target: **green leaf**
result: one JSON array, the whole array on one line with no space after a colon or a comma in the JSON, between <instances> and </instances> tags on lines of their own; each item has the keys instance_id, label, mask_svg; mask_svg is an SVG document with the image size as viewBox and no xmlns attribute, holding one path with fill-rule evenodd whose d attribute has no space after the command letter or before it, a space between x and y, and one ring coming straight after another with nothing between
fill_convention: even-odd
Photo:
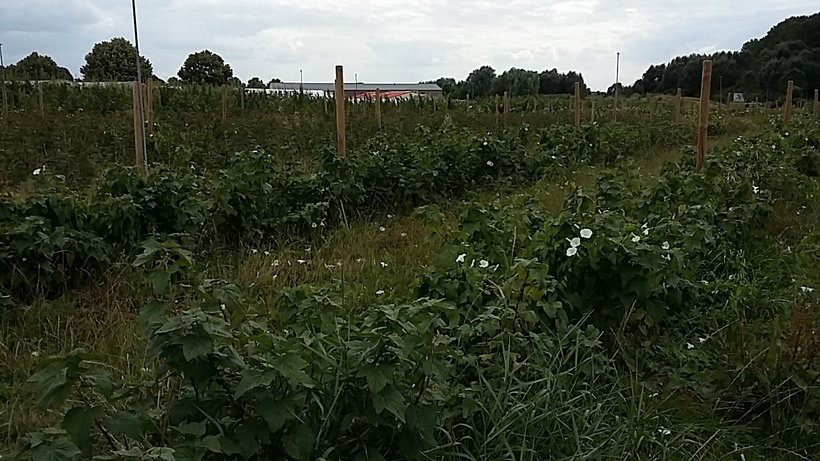
<instances>
[{"instance_id":1,"label":"green leaf","mask_svg":"<svg viewBox=\"0 0 820 461\"><path fill-rule=\"evenodd\" d=\"M311 459L316 440L310 428L303 424L297 427L294 431L288 433L283 436L283 445L286 453L292 458L297 461L307 460Z\"/></svg>"},{"instance_id":2,"label":"green leaf","mask_svg":"<svg viewBox=\"0 0 820 461\"><path fill-rule=\"evenodd\" d=\"M437 417L437 410L435 406L429 405L422 406L420 405L410 405L406 411L407 425L411 428L417 430L426 441L431 444L435 444L435 439L434 432L436 427Z\"/></svg>"},{"instance_id":3,"label":"green leaf","mask_svg":"<svg viewBox=\"0 0 820 461\"><path fill-rule=\"evenodd\" d=\"M151 275L149 279L152 285L154 294L159 296L165 293L167 289L170 279L170 272L163 270L155 270Z\"/></svg>"},{"instance_id":4,"label":"green leaf","mask_svg":"<svg viewBox=\"0 0 820 461\"><path fill-rule=\"evenodd\" d=\"M271 371L263 371L251 369L246 369L241 372L242 379L236 388L234 398L238 399L250 390L260 386L269 386L273 380L275 376Z\"/></svg>"},{"instance_id":5,"label":"green leaf","mask_svg":"<svg viewBox=\"0 0 820 461\"><path fill-rule=\"evenodd\" d=\"M81 407L76 407L65 413L61 426L69 435L78 448L81 450L85 457L90 457L92 448L91 439L91 430L94 426L97 420L104 415L104 410L100 407L93 407L89 408Z\"/></svg>"},{"instance_id":6,"label":"green leaf","mask_svg":"<svg viewBox=\"0 0 820 461\"><path fill-rule=\"evenodd\" d=\"M143 433L140 419L133 413L125 411L119 411L105 424L110 430L116 434L126 436L134 440L142 440Z\"/></svg>"},{"instance_id":7,"label":"green leaf","mask_svg":"<svg viewBox=\"0 0 820 461\"><path fill-rule=\"evenodd\" d=\"M214 453L222 453L221 446L219 442L219 436L212 435L203 438L200 444L201 447L205 448Z\"/></svg>"},{"instance_id":8,"label":"green leaf","mask_svg":"<svg viewBox=\"0 0 820 461\"><path fill-rule=\"evenodd\" d=\"M106 397L110 397L113 392L113 385L109 373L103 369L97 368L91 368L83 373L83 379L90 385Z\"/></svg>"},{"instance_id":9,"label":"green leaf","mask_svg":"<svg viewBox=\"0 0 820 461\"><path fill-rule=\"evenodd\" d=\"M393 380L394 366L387 364L381 364L377 366L371 365L366 365L360 369L357 375L366 379L369 390L374 394L379 393L388 384L392 384Z\"/></svg>"},{"instance_id":10,"label":"green leaf","mask_svg":"<svg viewBox=\"0 0 820 461\"><path fill-rule=\"evenodd\" d=\"M58 439L56 440L42 443L33 448L31 452L31 456L33 460L42 461L72 461L78 459L82 453L79 448L69 441L64 439Z\"/></svg>"},{"instance_id":11,"label":"green leaf","mask_svg":"<svg viewBox=\"0 0 820 461\"><path fill-rule=\"evenodd\" d=\"M404 415L406 406L404 398L394 387L390 386L385 388L379 393L373 396L373 405L376 413L382 413L383 410L387 410L394 415L401 421L405 422L405 415Z\"/></svg>"},{"instance_id":12,"label":"green leaf","mask_svg":"<svg viewBox=\"0 0 820 461\"><path fill-rule=\"evenodd\" d=\"M198 422L181 425L173 428L181 434L186 435L192 435L195 437L200 438L206 433L206 429L207 423L203 421L204 422Z\"/></svg>"},{"instance_id":13,"label":"green leaf","mask_svg":"<svg viewBox=\"0 0 820 461\"><path fill-rule=\"evenodd\" d=\"M292 401L288 400L282 400L276 401L269 399L261 402L256 406L256 411L268 424L271 433L277 433L284 426L287 421L295 418Z\"/></svg>"},{"instance_id":14,"label":"green leaf","mask_svg":"<svg viewBox=\"0 0 820 461\"><path fill-rule=\"evenodd\" d=\"M147 337L153 336L153 335L167 320L167 311L165 303L155 301L148 304L141 309L138 319L138 326L142 333Z\"/></svg>"},{"instance_id":15,"label":"green leaf","mask_svg":"<svg viewBox=\"0 0 820 461\"><path fill-rule=\"evenodd\" d=\"M309 380L307 376L303 371L307 366L309 364L296 354L286 354L277 358L272 361L272 366L287 379L292 382L301 383Z\"/></svg>"},{"instance_id":16,"label":"green leaf","mask_svg":"<svg viewBox=\"0 0 820 461\"><path fill-rule=\"evenodd\" d=\"M67 368L62 360L51 364L29 378L28 382L35 383L35 388L38 406L47 408L55 406L63 403L69 392L71 387L67 381Z\"/></svg>"},{"instance_id":17,"label":"green leaf","mask_svg":"<svg viewBox=\"0 0 820 461\"><path fill-rule=\"evenodd\" d=\"M184 358L189 361L193 359L207 354L212 351L213 343L211 338L197 335L186 335L177 341L182 347Z\"/></svg>"}]
</instances>

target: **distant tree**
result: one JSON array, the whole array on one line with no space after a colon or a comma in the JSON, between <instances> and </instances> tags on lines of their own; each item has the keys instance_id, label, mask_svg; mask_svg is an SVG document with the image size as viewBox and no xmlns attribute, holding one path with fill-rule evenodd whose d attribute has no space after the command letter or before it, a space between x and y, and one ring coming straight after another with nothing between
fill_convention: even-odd
<instances>
[{"instance_id":1,"label":"distant tree","mask_svg":"<svg viewBox=\"0 0 820 461\"><path fill-rule=\"evenodd\" d=\"M34 52L29 55L8 68L8 72L11 78L25 80L73 80L73 76L68 69L59 66L51 57Z\"/></svg>"},{"instance_id":2,"label":"distant tree","mask_svg":"<svg viewBox=\"0 0 820 461\"><path fill-rule=\"evenodd\" d=\"M538 72L515 68L511 69L503 73L495 79L492 92L495 94L502 94L507 91L510 96L520 96L533 95L539 93L540 83Z\"/></svg>"},{"instance_id":3,"label":"distant tree","mask_svg":"<svg viewBox=\"0 0 820 461\"><path fill-rule=\"evenodd\" d=\"M177 77L173 76L168 79L167 83L171 85L178 85L182 83L182 81Z\"/></svg>"},{"instance_id":4,"label":"distant tree","mask_svg":"<svg viewBox=\"0 0 820 461\"><path fill-rule=\"evenodd\" d=\"M282 83L281 79L277 78L273 78L269 81L268 86L269 86L274 83Z\"/></svg>"},{"instance_id":5,"label":"distant tree","mask_svg":"<svg viewBox=\"0 0 820 461\"><path fill-rule=\"evenodd\" d=\"M225 63L222 57L207 50L201 52L190 54L177 74L184 83L191 83L217 85L223 85L228 84L233 77L233 71L229 65Z\"/></svg>"},{"instance_id":6,"label":"distant tree","mask_svg":"<svg viewBox=\"0 0 820 461\"><path fill-rule=\"evenodd\" d=\"M465 82L465 91L474 98L489 96L492 92L493 88L493 84L496 78L496 72L491 66L483 66L470 73Z\"/></svg>"},{"instance_id":7,"label":"distant tree","mask_svg":"<svg viewBox=\"0 0 820 461\"><path fill-rule=\"evenodd\" d=\"M130 42L123 38L114 38L113 40L96 43L90 53L86 55L85 62L80 71L86 81L136 81L136 49ZM140 61L143 77L153 77L153 69L150 61L141 56Z\"/></svg>"},{"instance_id":8,"label":"distant tree","mask_svg":"<svg viewBox=\"0 0 820 461\"><path fill-rule=\"evenodd\" d=\"M247 88L260 89L264 89L267 87L263 81L259 78L258 77L254 77L249 80L247 84Z\"/></svg>"}]
</instances>

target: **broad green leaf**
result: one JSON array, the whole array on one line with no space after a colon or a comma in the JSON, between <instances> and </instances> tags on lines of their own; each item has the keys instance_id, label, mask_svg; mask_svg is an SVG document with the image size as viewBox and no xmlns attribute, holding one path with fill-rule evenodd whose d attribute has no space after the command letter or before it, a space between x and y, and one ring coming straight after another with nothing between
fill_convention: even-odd
<instances>
[{"instance_id":1,"label":"broad green leaf","mask_svg":"<svg viewBox=\"0 0 820 461\"><path fill-rule=\"evenodd\" d=\"M164 270L155 270L151 275L149 279L151 283L153 290L154 294L158 296L163 294L166 292L170 279L170 273Z\"/></svg>"},{"instance_id":2,"label":"broad green leaf","mask_svg":"<svg viewBox=\"0 0 820 461\"><path fill-rule=\"evenodd\" d=\"M366 378L369 390L374 394L379 393L388 384L392 384L393 380L394 366L387 364L381 364L377 366L371 365L364 365L358 373L357 376Z\"/></svg>"},{"instance_id":3,"label":"broad green leaf","mask_svg":"<svg viewBox=\"0 0 820 461\"><path fill-rule=\"evenodd\" d=\"M69 435L78 448L82 451L85 457L90 457L92 447L90 435L91 431L97 420L104 415L104 410L100 407L93 407L89 408L81 407L75 407L65 413L61 426Z\"/></svg>"},{"instance_id":4,"label":"broad green leaf","mask_svg":"<svg viewBox=\"0 0 820 461\"><path fill-rule=\"evenodd\" d=\"M308 380L307 375L302 371L309 364L296 354L285 354L285 355L278 357L272 361L272 366L287 379L293 382L304 382Z\"/></svg>"},{"instance_id":5,"label":"broad green leaf","mask_svg":"<svg viewBox=\"0 0 820 461\"><path fill-rule=\"evenodd\" d=\"M212 351L213 344L211 338L197 335L186 335L177 341L182 347L184 358L189 361L197 357L208 354Z\"/></svg>"},{"instance_id":6,"label":"broad green leaf","mask_svg":"<svg viewBox=\"0 0 820 461\"><path fill-rule=\"evenodd\" d=\"M201 442L201 446L209 450L214 453L223 453L219 441L219 436L213 436L208 436L203 438Z\"/></svg>"},{"instance_id":7,"label":"broad green leaf","mask_svg":"<svg viewBox=\"0 0 820 461\"><path fill-rule=\"evenodd\" d=\"M73 461L78 459L83 454L74 444L67 440L63 439L58 439L53 441L40 444L31 450L31 456L33 460L40 461Z\"/></svg>"},{"instance_id":8,"label":"broad green leaf","mask_svg":"<svg viewBox=\"0 0 820 461\"><path fill-rule=\"evenodd\" d=\"M126 436L134 440L141 440L143 435L142 425L140 419L133 413L125 411L119 411L105 424L113 433Z\"/></svg>"},{"instance_id":9,"label":"broad green leaf","mask_svg":"<svg viewBox=\"0 0 820 461\"><path fill-rule=\"evenodd\" d=\"M167 310L165 304L161 302L154 301L154 302L149 303L140 310L138 321L138 327L145 336L150 337L167 321Z\"/></svg>"},{"instance_id":10,"label":"broad green leaf","mask_svg":"<svg viewBox=\"0 0 820 461\"><path fill-rule=\"evenodd\" d=\"M276 401L269 399L261 402L256 406L256 411L268 424L271 433L277 433L284 425L287 421L295 418L292 402L288 400L282 400Z\"/></svg>"},{"instance_id":11,"label":"broad green leaf","mask_svg":"<svg viewBox=\"0 0 820 461\"><path fill-rule=\"evenodd\" d=\"M113 385L109 373L103 369L97 368L91 368L83 373L83 379L90 385L103 395L107 397L111 396L113 392Z\"/></svg>"},{"instance_id":12,"label":"broad green leaf","mask_svg":"<svg viewBox=\"0 0 820 461\"><path fill-rule=\"evenodd\" d=\"M435 444L435 438L434 433L437 421L437 410L435 406L429 405L410 405L406 411L406 419L409 427L417 430L428 443Z\"/></svg>"},{"instance_id":13,"label":"broad green leaf","mask_svg":"<svg viewBox=\"0 0 820 461\"><path fill-rule=\"evenodd\" d=\"M207 423L203 421L204 422L198 422L185 424L172 428L181 434L186 435L192 435L200 439L206 432Z\"/></svg>"},{"instance_id":14,"label":"broad green leaf","mask_svg":"<svg viewBox=\"0 0 820 461\"><path fill-rule=\"evenodd\" d=\"M296 461L303 461L311 459L316 441L316 439L309 427L303 424L298 426L295 430L287 433L283 437L283 445L287 454Z\"/></svg>"},{"instance_id":15,"label":"broad green leaf","mask_svg":"<svg viewBox=\"0 0 820 461\"><path fill-rule=\"evenodd\" d=\"M269 371L263 371L251 369L246 369L241 372L242 378L236 388L234 398L238 399L250 390L262 386L269 386L275 377L273 373Z\"/></svg>"},{"instance_id":16,"label":"broad green leaf","mask_svg":"<svg viewBox=\"0 0 820 461\"><path fill-rule=\"evenodd\" d=\"M63 360L53 363L29 378L28 382L35 383L35 387L38 405L47 408L61 404L67 396L70 390L70 386L67 381L67 369Z\"/></svg>"},{"instance_id":17,"label":"broad green leaf","mask_svg":"<svg viewBox=\"0 0 820 461\"><path fill-rule=\"evenodd\" d=\"M385 409L397 417L400 421L405 422L405 410L406 406L404 398L394 387L390 386L373 396L373 405L376 413L380 413Z\"/></svg>"}]
</instances>

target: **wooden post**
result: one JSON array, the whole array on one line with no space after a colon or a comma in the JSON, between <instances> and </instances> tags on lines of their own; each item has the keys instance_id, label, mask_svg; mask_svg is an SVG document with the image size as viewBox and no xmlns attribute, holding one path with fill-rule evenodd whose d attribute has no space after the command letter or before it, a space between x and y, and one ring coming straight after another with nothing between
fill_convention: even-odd
<instances>
[{"instance_id":1,"label":"wooden post","mask_svg":"<svg viewBox=\"0 0 820 461\"><path fill-rule=\"evenodd\" d=\"M820 109L820 90L816 88L814 92L814 96L813 113L816 115Z\"/></svg>"},{"instance_id":2,"label":"wooden post","mask_svg":"<svg viewBox=\"0 0 820 461\"><path fill-rule=\"evenodd\" d=\"M134 128L135 150L136 154L135 159L135 165L139 173L143 176L145 176L143 143L142 141L144 126L144 121L141 116L139 106L139 94L142 91L137 81L133 82L132 103L134 118Z\"/></svg>"},{"instance_id":3,"label":"wooden post","mask_svg":"<svg viewBox=\"0 0 820 461\"><path fill-rule=\"evenodd\" d=\"M674 119L675 123L679 123L680 121L681 110L682 96L682 90L683 89L679 88L677 90L675 110Z\"/></svg>"},{"instance_id":4,"label":"wooden post","mask_svg":"<svg viewBox=\"0 0 820 461\"><path fill-rule=\"evenodd\" d=\"M496 119L496 125L498 125L499 121L499 98L497 93L494 98L495 113Z\"/></svg>"},{"instance_id":5,"label":"wooden post","mask_svg":"<svg viewBox=\"0 0 820 461\"><path fill-rule=\"evenodd\" d=\"M785 104L784 111L784 123L786 124L790 123L791 118L792 114L792 104L793 90L794 84L793 80L789 80L787 86L787 91Z\"/></svg>"},{"instance_id":6,"label":"wooden post","mask_svg":"<svg viewBox=\"0 0 820 461\"><path fill-rule=\"evenodd\" d=\"M730 91L728 94L727 92L726 107L726 114L727 116L731 115L732 101L732 94Z\"/></svg>"},{"instance_id":7,"label":"wooden post","mask_svg":"<svg viewBox=\"0 0 820 461\"><path fill-rule=\"evenodd\" d=\"M153 133L153 92L154 88L153 79L149 77L146 81L145 94L145 108L147 123L147 133Z\"/></svg>"},{"instance_id":8,"label":"wooden post","mask_svg":"<svg viewBox=\"0 0 820 461\"><path fill-rule=\"evenodd\" d=\"M42 84L43 83L38 81L38 91L39 105L40 111L43 116L45 115L44 110L44 97Z\"/></svg>"},{"instance_id":9,"label":"wooden post","mask_svg":"<svg viewBox=\"0 0 820 461\"><path fill-rule=\"evenodd\" d=\"M580 130L581 122L581 100L580 83L576 81L574 85L575 101L575 128Z\"/></svg>"},{"instance_id":10,"label":"wooden post","mask_svg":"<svg viewBox=\"0 0 820 461\"><path fill-rule=\"evenodd\" d=\"M509 94L506 90L504 93L504 102L503 100L504 108L504 118L505 124L507 124L509 120L509 113L510 109L509 98Z\"/></svg>"},{"instance_id":11,"label":"wooden post","mask_svg":"<svg viewBox=\"0 0 820 461\"><path fill-rule=\"evenodd\" d=\"M699 173L704 165L708 132L709 104L711 86L712 68L712 60L703 60L702 81L700 100L700 109L698 133L697 155L696 164L696 169Z\"/></svg>"},{"instance_id":12,"label":"wooden post","mask_svg":"<svg viewBox=\"0 0 820 461\"><path fill-rule=\"evenodd\" d=\"M378 130L382 130L382 124L381 101L381 94L380 89L377 88L375 91L375 113Z\"/></svg>"},{"instance_id":13,"label":"wooden post","mask_svg":"<svg viewBox=\"0 0 820 461\"><path fill-rule=\"evenodd\" d=\"M328 113L328 95L326 91L323 95L324 111L327 116Z\"/></svg>"},{"instance_id":14,"label":"wooden post","mask_svg":"<svg viewBox=\"0 0 820 461\"><path fill-rule=\"evenodd\" d=\"M244 116L245 112L245 87L241 85L239 86L240 94L241 115Z\"/></svg>"},{"instance_id":15,"label":"wooden post","mask_svg":"<svg viewBox=\"0 0 820 461\"><path fill-rule=\"evenodd\" d=\"M346 141L345 106L344 80L343 71L343 66L337 64L336 69L335 91L336 107L337 135L337 141L339 156L344 158L346 155Z\"/></svg>"},{"instance_id":16,"label":"wooden post","mask_svg":"<svg viewBox=\"0 0 820 461\"><path fill-rule=\"evenodd\" d=\"M591 123L595 123L595 99L592 99L591 104Z\"/></svg>"},{"instance_id":17,"label":"wooden post","mask_svg":"<svg viewBox=\"0 0 820 461\"><path fill-rule=\"evenodd\" d=\"M224 86L222 86L222 119L225 120L227 119L227 88Z\"/></svg>"}]
</instances>

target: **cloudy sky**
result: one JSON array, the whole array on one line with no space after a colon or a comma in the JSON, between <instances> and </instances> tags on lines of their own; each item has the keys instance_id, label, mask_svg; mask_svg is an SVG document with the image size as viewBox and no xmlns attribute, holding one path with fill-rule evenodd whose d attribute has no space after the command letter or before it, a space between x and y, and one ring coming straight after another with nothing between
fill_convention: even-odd
<instances>
[{"instance_id":1,"label":"cloudy sky","mask_svg":"<svg viewBox=\"0 0 820 461\"><path fill-rule=\"evenodd\" d=\"M622 81L632 83L650 64L665 62L677 55L726 49L737 50L748 38L764 36L769 28L786 17L820 12L818 0L653 0L357 0L138 0L142 53L152 61L156 74L164 79L175 74L189 53L209 49L223 56L241 79L278 77L286 81L298 81L301 68L305 81L333 81L335 64L345 65L346 80L352 81L355 72L361 82L415 82L449 75L462 80L473 69L488 63L499 71L514 67L538 70L550 68L581 71L590 87L602 90L615 81L615 52L622 52ZM96 42L120 36L133 40L129 0L0 0L0 38L7 63L13 63L33 51L49 55L77 75L85 55Z\"/></svg>"}]
</instances>

